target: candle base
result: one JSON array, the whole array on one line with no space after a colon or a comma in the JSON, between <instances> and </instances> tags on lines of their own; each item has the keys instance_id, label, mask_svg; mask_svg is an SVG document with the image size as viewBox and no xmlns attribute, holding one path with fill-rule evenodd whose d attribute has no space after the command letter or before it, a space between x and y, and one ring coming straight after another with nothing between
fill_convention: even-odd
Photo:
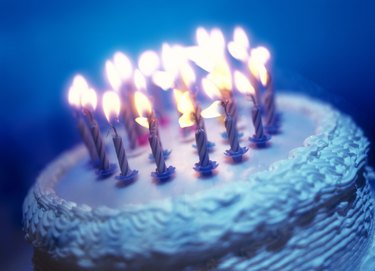
<instances>
[{"instance_id":1,"label":"candle base","mask_svg":"<svg viewBox=\"0 0 375 271\"><path fill-rule=\"evenodd\" d=\"M268 143L271 138L271 136L269 135L263 135L262 137L258 138L254 136L250 137L249 138L250 144L251 142L250 146L254 148L264 148L268 146Z\"/></svg>"},{"instance_id":2,"label":"candle base","mask_svg":"<svg viewBox=\"0 0 375 271\"><path fill-rule=\"evenodd\" d=\"M208 152L212 153L210 152L213 152L215 145L215 143L208 141L207 142L206 146L208 150ZM198 145L194 144L191 146L196 149L198 147L196 146Z\"/></svg>"},{"instance_id":3,"label":"candle base","mask_svg":"<svg viewBox=\"0 0 375 271\"><path fill-rule=\"evenodd\" d=\"M167 160L169 157L172 151L170 150L163 150L163 156L164 160ZM148 159L153 162L155 161L153 154L152 153L150 154L149 155Z\"/></svg>"},{"instance_id":4,"label":"candle base","mask_svg":"<svg viewBox=\"0 0 375 271\"><path fill-rule=\"evenodd\" d=\"M99 179L104 179L112 175L116 172L117 168L118 167L114 164L110 164L108 168L109 169L97 169L96 172L97 176L98 174Z\"/></svg>"},{"instance_id":5,"label":"candle base","mask_svg":"<svg viewBox=\"0 0 375 271\"><path fill-rule=\"evenodd\" d=\"M175 172L175 167L171 166L170 166L163 172L158 172L156 171L151 173L151 176L155 179L157 183L166 183L164 182L169 181L174 174Z\"/></svg>"},{"instance_id":6,"label":"candle base","mask_svg":"<svg viewBox=\"0 0 375 271\"><path fill-rule=\"evenodd\" d=\"M228 157L232 158L233 161L237 163L242 162L243 158L243 155L247 152L249 148L247 147L240 147L238 151L226 150L224 154Z\"/></svg>"},{"instance_id":7,"label":"candle base","mask_svg":"<svg viewBox=\"0 0 375 271\"><path fill-rule=\"evenodd\" d=\"M121 184L125 185L129 185L133 183L138 175L138 171L136 170L132 170L126 175L119 175L115 177L117 180L121 182Z\"/></svg>"},{"instance_id":8,"label":"candle base","mask_svg":"<svg viewBox=\"0 0 375 271\"><path fill-rule=\"evenodd\" d=\"M208 176L211 175L213 170L218 167L218 163L216 161L212 161L210 160L207 166L203 166L198 163L196 163L193 169L199 173L204 176Z\"/></svg>"}]
</instances>

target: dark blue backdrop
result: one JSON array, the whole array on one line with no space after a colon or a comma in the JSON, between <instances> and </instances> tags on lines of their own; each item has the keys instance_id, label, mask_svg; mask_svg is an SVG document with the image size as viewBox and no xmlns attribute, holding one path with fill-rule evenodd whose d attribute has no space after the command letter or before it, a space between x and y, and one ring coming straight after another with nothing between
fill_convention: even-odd
<instances>
[{"instance_id":1,"label":"dark blue backdrop","mask_svg":"<svg viewBox=\"0 0 375 271\"><path fill-rule=\"evenodd\" d=\"M31 0L27 1L0 1L0 124L0 179L0 218L2 222L0 237L0 267L13 261L11 255L20 255L13 252L22 249L24 243L14 241L23 239L20 231L21 206L24 195L41 169L58 154L79 141L64 98L67 81L76 71L83 71L99 87L103 85L102 69L104 60L119 48L135 56L144 49L159 47L162 41L191 42L197 25L218 26L228 30L239 24L247 28L256 42L268 45L273 51L275 66L284 71L290 70L314 82L325 90L325 94L317 93L324 96L355 117L370 138L374 140L373 119L375 42L375 1L338 0L292 1L268 0L261 1L241 0L142 1L79 1L68 0L62 1ZM19 266L12 265L12 271ZM9 243L15 244L9 249Z\"/></svg>"}]
</instances>

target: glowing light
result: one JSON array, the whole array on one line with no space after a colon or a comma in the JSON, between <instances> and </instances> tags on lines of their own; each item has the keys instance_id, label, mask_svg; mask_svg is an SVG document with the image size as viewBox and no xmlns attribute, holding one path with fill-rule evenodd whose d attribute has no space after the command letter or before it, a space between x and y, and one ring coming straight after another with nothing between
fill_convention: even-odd
<instances>
[{"instance_id":1,"label":"glowing light","mask_svg":"<svg viewBox=\"0 0 375 271\"><path fill-rule=\"evenodd\" d=\"M147 96L143 93L139 91L136 91L134 96L135 104L136 109L139 116L142 117L146 117L150 114L152 113L152 106L150 101Z\"/></svg>"},{"instance_id":2,"label":"glowing light","mask_svg":"<svg viewBox=\"0 0 375 271\"><path fill-rule=\"evenodd\" d=\"M174 91L174 95L176 100L177 110L181 113L189 113L194 112L194 108L192 100L189 92L187 91L182 91L175 89Z\"/></svg>"},{"instance_id":3,"label":"glowing light","mask_svg":"<svg viewBox=\"0 0 375 271\"><path fill-rule=\"evenodd\" d=\"M138 64L140 71L146 76L150 76L159 68L160 64L160 60L158 54L154 51L149 50L142 53L140 57L139 56Z\"/></svg>"},{"instance_id":4,"label":"glowing light","mask_svg":"<svg viewBox=\"0 0 375 271\"><path fill-rule=\"evenodd\" d=\"M168 43L164 43L162 47L161 58L162 64L164 69L170 73L171 75L176 76L182 64L186 62L187 57L186 53L186 49L183 46L177 45L170 46Z\"/></svg>"},{"instance_id":5,"label":"glowing light","mask_svg":"<svg viewBox=\"0 0 375 271\"><path fill-rule=\"evenodd\" d=\"M264 64L256 60L257 59L250 58L248 64L249 69L252 74L261 82L263 86L266 86L268 83L269 77L268 72Z\"/></svg>"},{"instance_id":6,"label":"glowing light","mask_svg":"<svg viewBox=\"0 0 375 271\"><path fill-rule=\"evenodd\" d=\"M157 71L153 74L152 79L154 84L158 86L164 90L167 90L173 87L174 83L174 78L170 73L163 71Z\"/></svg>"},{"instance_id":7,"label":"glowing light","mask_svg":"<svg viewBox=\"0 0 375 271\"><path fill-rule=\"evenodd\" d=\"M117 91L120 89L122 82L119 74L113 62L109 60L107 60L105 64L106 77L112 88Z\"/></svg>"},{"instance_id":8,"label":"glowing light","mask_svg":"<svg viewBox=\"0 0 375 271\"><path fill-rule=\"evenodd\" d=\"M242 73L238 71L235 71L234 74L234 80L237 90L244 94L249 94L253 95L255 94L255 90L251 84L249 79Z\"/></svg>"},{"instance_id":9,"label":"glowing light","mask_svg":"<svg viewBox=\"0 0 375 271\"><path fill-rule=\"evenodd\" d=\"M259 63L266 64L269 60L271 56L269 51L267 48L260 46L251 50L250 56L254 61Z\"/></svg>"},{"instance_id":10,"label":"glowing light","mask_svg":"<svg viewBox=\"0 0 375 271\"><path fill-rule=\"evenodd\" d=\"M236 27L234 31L233 37L233 41L229 42L227 47L230 54L236 59L243 61L247 60L249 56L248 49L249 51L250 43L248 37L245 31L240 27Z\"/></svg>"},{"instance_id":11,"label":"glowing light","mask_svg":"<svg viewBox=\"0 0 375 271\"><path fill-rule=\"evenodd\" d=\"M229 65L225 62L227 61L223 60L215 66L211 73L207 77L222 91L231 91L232 87L232 78L231 71Z\"/></svg>"},{"instance_id":12,"label":"glowing light","mask_svg":"<svg viewBox=\"0 0 375 271\"><path fill-rule=\"evenodd\" d=\"M211 48L215 48L216 49L220 52L224 51L225 47L225 40L223 32L218 28L213 28L211 31L210 40L210 44Z\"/></svg>"},{"instance_id":13,"label":"glowing light","mask_svg":"<svg viewBox=\"0 0 375 271\"><path fill-rule=\"evenodd\" d=\"M181 68L180 71L181 76L182 80L187 87L189 87L195 82L196 78L195 72L193 68L188 63L184 63Z\"/></svg>"},{"instance_id":14,"label":"glowing light","mask_svg":"<svg viewBox=\"0 0 375 271\"><path fill-rule=\"evenodd\" d=\"M106 91L103 96L102 99L102 105L105 116L109 123L113 118L117 119L119 115L121 106L119 97L117 93L113 91Z\"/></svg>"},{"instance_id":15,"label":"glowing light","mask_svg":"<svg viewBox=\"0 0 375 271\"><path fill-rule=\"evenodd\" d=\"M199 47L200 46L207 46L210 42L210 35L208 31L203 27L198 27L196 31L196 41Z\"/></svg>"},{"instance_id":16,"label":"glowing light","mask_svg":"<svg viewBox=\"0 0 375 271\"><path fill-rule=\"evenodd\" d=\"M147 86L146 80L143 74L137 69L134 72L133 77L134 75L134 83L137 89L140 90L146 90L146 86Z\"/></svg>"},{"instance_id":17,"label":"glowing light","mask_svg":"<svg viewBox=\"0 0 375 271\"><path fill-rule=\"evenodd\" d=\"M82 93L88 89L89 87L87 82L83 76L79 74L73 78L72 84L69 89L68 94L68 101L70 105L75 107L78 108L81 106L81 99Z\"/></svg>"},{"instance_id":18,"label":"glowing light","mask_svg":"<svg viewBox=\"0 0 375 271\"><path fill-rule=\"evenodd\" d=\"M95 110L97 106L97 96L95 90L91 88L89 88L82 92L81 99L81 103L82 107L91 110Z\"/></svg>"},{"instance_id":19,"label":"glowing light","mask_svg":"<svg viewBox=\"0 0 375 271\"><path fill-rule=\"evenodd\" d=\"M184 128L193 126L195 124L193 116L191 112L190 113L186 113L182 114L178 121L179 121L179 124L181 128Z\"/></svg>"},{"instance_id":20,"label":"glowing light","mask_svg":"<svg viewBox=\"0 0 375 271\"><path fill-rule=\"evenodd\" d=\"M207 78L203 78L202 81L202 87L207 96L211 98L212 99L221 99L222 97L221 93L219 89L216 85L216 84L211 81L211 80Z\"/></svg>"},{"instance_id":21,"label":"glowing light","mask_svg":"<svg viewBox=\"0 0 375 271\"><path fill-rule=\"evenodd\" d=\"M113 57L113 62L120 76L123 81L126 81L130 79L132 75L133 69L132 63L128 56L121 52L116 52Z\"/></svg>"},{"instance_id":22,"label":"glowing light","mask_svg":"<svg viewBox=\"0 0 375 271\"><path fill-rule=\"evenodd\" d=\"M219 101L214 101L210 106L203 110L202 109L201 116L204 118L214 118L219 117L223 114L222 113L223 108L222 110L221 102Z\"/></svg>"}]
</instances>

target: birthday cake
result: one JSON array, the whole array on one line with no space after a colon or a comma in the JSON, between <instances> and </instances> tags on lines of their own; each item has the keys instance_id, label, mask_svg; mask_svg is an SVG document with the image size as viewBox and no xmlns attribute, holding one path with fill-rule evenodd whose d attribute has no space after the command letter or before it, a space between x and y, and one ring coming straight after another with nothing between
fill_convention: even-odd
<instances>
[{"instance_id":1,"label":"birthday cake","mask_svg":"<svg viewBox=\"0 0 375 271\"><path fill-rule=\"evenodd\" d=\"M169 144L173 140L166 140L165 144L173 150L169 161L178 161L175 179L163 185L157 186L150 181L147 169L153 170L153 165L144 166L137 182L127 188L117 189L115 178L97 182L94 174L86 172L88 157L83 147L79 147L61 156L45 170L29 193L24 204L24 224L28 240L34 245L36 270L133 270L358 270L372 242L374 225L373 202L368 180L375 176L365 163L369 143L360 130L349 117L343 115L326 104L296 95L279 95L279 108L283 108L284 122L283 133L275 138L271 147L265 150L251 150L248 160L234 167L223 160L222 153L226 146L217 138L212 138L217 144L217 150L211 156L220 163L217 175L209 179L194 177L189 155L193 150L181 144ZM147 159L141 155L133 159L138 160Z\"/></svg>"},{"instance_id":2,"label":"birthday cake","mask_svg":"<svg viewBox=\"0 0 375 271\"><path fill-rule=\"evenodd\" d=\"M96 94L80 77L69 93L83 89L78 95L69 95L69 102L76 108L75 115L84 143L63 154L48 166L40 175L24 201L23 220L26 238L34 247L33 266L36 271L55 270L130 270L134 271L155 270L172 271L239 270L375 270L374 213L374 201L370 186L375 177L373 170L367 164L369 142L351 119L326 103L298 93L282 92L276 97L270 83L270 77L263 58L253 58L263 48L250 56L248 73L234 72L235 88L231 84L231 70L221 58L202 80L201 89L214 101L209 107L182 75L183 84L175 78L175 93L177 112L168 108L164 113L163 99L157 87L151 102L145 93L151 89L139 71L134 72L136 91L123 97L111 90L103 95L103 109L112 133L112 138L103 136L95 119ZM118 125L118 115L123 113L124 129ZM112 88L118 90L119 83L111 77ZM216 44L222 40L215 31L212 35ZM113 76L114 67L110 62L106 67ZM237 52L238 42L228 48ZM131 102L121 107L121 103L128 102L134 98L136 107ZM251 99L252 103L242 98L244 94ZM133 126L137 123L149 129ZM143 69L143 75L151 74ZM214 116L218 119L202 119Z\"/></svg>"}]
</instances>

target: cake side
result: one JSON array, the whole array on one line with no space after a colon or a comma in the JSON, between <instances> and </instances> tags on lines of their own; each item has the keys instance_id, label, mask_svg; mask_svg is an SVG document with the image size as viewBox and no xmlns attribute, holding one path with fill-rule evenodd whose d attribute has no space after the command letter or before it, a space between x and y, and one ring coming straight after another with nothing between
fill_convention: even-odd
<instances>
[{"instance_id":1,"label":"cake side","mask_svg":"<svg viewBox=\"0 0 375 271\"><path fill-rule=\"evenodd\" d=\"M356 223L365 217L367 222L363 231L372 236L372 198L367 196L366 180L362 178L365 184L358 188L366 163L366 155L369 145L362 133L349 118L342 115L328 106L305 98L282 94L279 100L280 106L294 106L310 112L317 123L317 133L306 140L304 146L293 151L289 159L273 164L270 169L250 176L248 182L235 183L210 191L204 191L187 197L165 200L142 206L129 206L120 210L101 207L93 209L88 206L78 205L60 198L54 193L53 184L57 182L64 169L74 163L74 158L67 154L53 164L42 174L37 183L30 191L24 203L24 225L27 239L37 248L56 259L67 260L82 268L88 268L92 270L126 268L130 270L147 270L157 266L162 270L181 270L188 266L201 266L209 259L218 259L215 264L218 270L228 270L243 263L253 267L258 266L256 255L267 255L266 248L270 250L269 270L278 265L272 260L285 250L304 227L318 227L319 222L335 213L338 207L347 203L350 207L363 205L353 203L362 199L368 206L349 210L341 222L345 224L349 220ZM357 260L366 249L366 242L369 238L359 238ZM335 255L328 251L316 265L323 267L330 263L330 255ZM290 263L285 259L284 270L293 270L289 256ZM302 249L292 255L297 259L307 252ZM246 251L246 257L232 256L236 252ZM351 191L356 195L355 199L344 196ZM354 212L359 214L360 219L350 219Z\"/></svg>"}]
</instances>

